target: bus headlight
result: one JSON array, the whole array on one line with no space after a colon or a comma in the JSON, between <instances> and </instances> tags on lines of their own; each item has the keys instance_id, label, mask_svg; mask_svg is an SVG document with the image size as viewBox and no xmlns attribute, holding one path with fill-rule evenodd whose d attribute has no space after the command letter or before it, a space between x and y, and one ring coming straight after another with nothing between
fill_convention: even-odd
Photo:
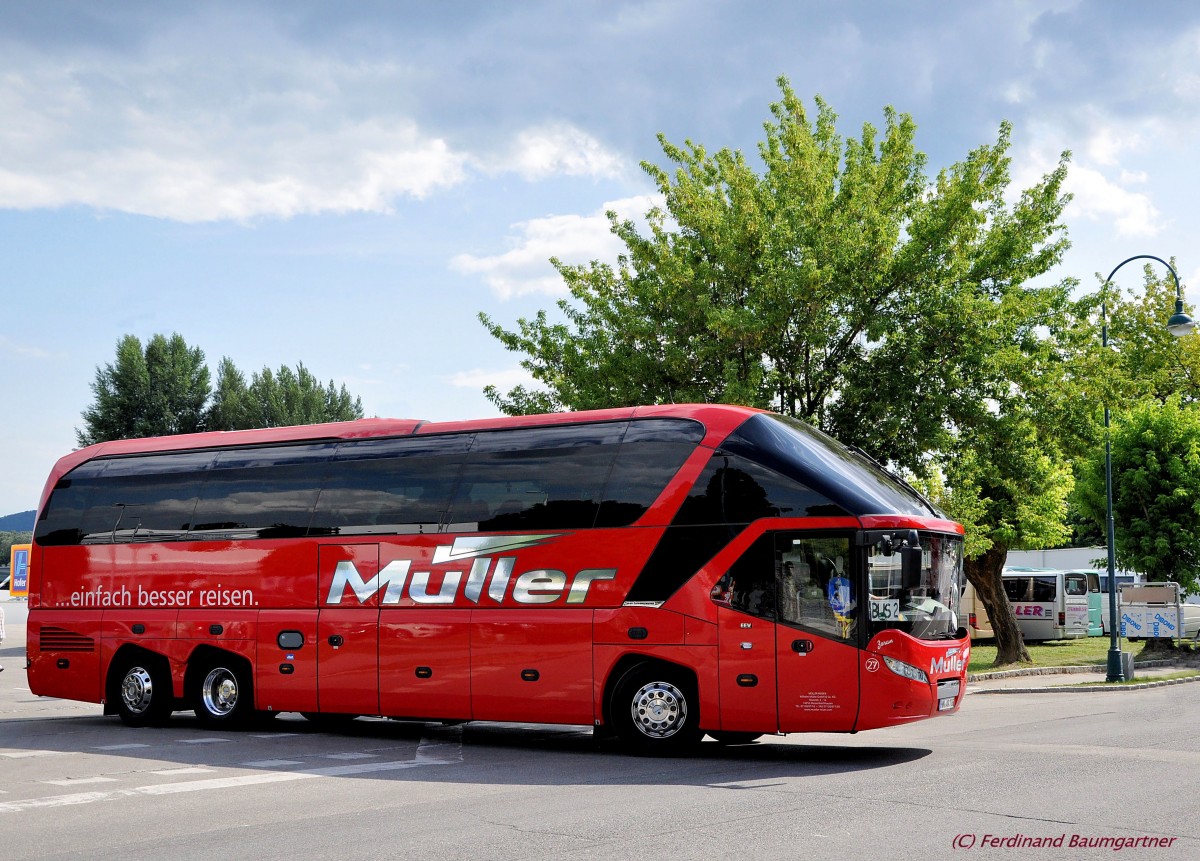
<instances>
[{"instance_id":1,"label":"bus headlight","mask_svg":"<svg viewBox=\"0 0 1200 861\"><path fill-rule=\"evenodd\" d=\"M911 680L927 684L929 683L928 677L926 673L920 669L892 657L884 656L884 660L889 669L896 674Z\"/></svg>"}]
</instances>

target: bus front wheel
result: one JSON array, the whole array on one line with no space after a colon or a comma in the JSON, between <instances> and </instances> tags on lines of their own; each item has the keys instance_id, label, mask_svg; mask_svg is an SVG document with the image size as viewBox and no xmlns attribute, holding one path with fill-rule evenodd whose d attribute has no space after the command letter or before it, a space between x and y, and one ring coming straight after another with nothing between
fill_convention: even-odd
<instances>
[{"instance_id":1,"label":"bus front wheel","mask_svg":"<svg viewBox=\"0 0 1200 861\"><path fill-rule=\"evenodd\" d=\"M117 714L126 726L141 727L161 725L168 719L173 709L174 702L170 672L165 662L148 655L135 655L125 659L114 678L114 688L110 693L110 701L114 704Z\"/></svg>"},{"instance_id":2,"label":"bus front wheel","mask_svg":"<svg viewBox=\"0 0 1200 861\"><path fill-rule=\"evenodd\" d=\"M192 694L195 714L202 723L212 726L236 726L246 722L253 710L253 696L249 670L236 661L216 661L204 667L196 675L198 683Z\"/></svg>"},{"instance_id":3,"label":"bus front wheel","mask_svg":"<svg viewBox=\"0 0 1200 861\"><path fill-rule=\"evenodd\" d=\"M616 687L611 708L612 723L622 743L636 752L646 754L672 754L686 751L700 741L698 696L694 685L679 672L653 665L641 665L630 670Z\"/></svg>"}]
</instances>

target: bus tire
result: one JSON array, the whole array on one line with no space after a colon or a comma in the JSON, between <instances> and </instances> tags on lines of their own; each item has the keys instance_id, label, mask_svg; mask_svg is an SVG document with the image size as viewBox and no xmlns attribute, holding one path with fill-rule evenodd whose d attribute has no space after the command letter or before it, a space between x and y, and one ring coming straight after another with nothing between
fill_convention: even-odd
<instances>
[{"instance_id":1,"label":"bus tire","mask_svg":"<svg viewBox=\"0 0 1200 861\"><path fill-rule=\"evenodd\" d=\"M245 724L253 714L253 690L249 667L243 662L231 656L212 660L202 665L194 677L197 683L192 692L193 707L197 717L203 724L216 727L235 727Z\"/></svg>"},{"instance_id":2,"label":"bus tire","mask_svg":"<svg viewBox=\"0 0 1200 861\"><path fill-rule=\"evenodd\" d=\"M710 731L708 734L714 738L720 745L740 745L749 744L754 742L761 737L762 733L758 733L745 731Z\"/></svg>"},{"instance_id":3,"label":"bus tire","mask_svg":"<svg viewBox=\"0 0 1200 861\"><path fill-rule=\"evenodd\" d=\"M615 687L610 711L614 728L622 743L635 753L650 755L666 755L682 753L694 747L704 735L699 728L699 705L695 684L679 670L659 664L641 664L629 670Z\"/></svg>"},{"instance_id":4,"label":"bus tire","mask_svg":"<svg viewBox=\"0 0 1200 861\"><path fill-rule=\"evenodd\" d=\"M113 683L109 698L122 722L129 727L159 726L166 722L174 709L174 700L171 676L167 662L162 658L146 653L135 653L124 657L112 677Z\"/></svg>"}]
</instances>

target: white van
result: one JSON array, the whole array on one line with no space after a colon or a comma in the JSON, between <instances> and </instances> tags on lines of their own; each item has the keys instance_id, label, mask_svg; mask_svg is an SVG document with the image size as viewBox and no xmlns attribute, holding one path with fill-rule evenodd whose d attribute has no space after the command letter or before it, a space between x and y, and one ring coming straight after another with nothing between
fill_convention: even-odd
<instances>
[{"instance_id":1,"label":"white van","mask_svg":"<svg viewBox=\"0 0 1200 861\"><path fill-rule=\"evenodd\" d=\"M1022 568L1005 568L1002 577L1005 590L1011 604L1024 640L1031 642L1049 640L1084 638L1088 636L1089 616L1088 609L1089 593L1086 575L1081 572L1068 572L1052 569Z\"/></svg>"}]
</instances>

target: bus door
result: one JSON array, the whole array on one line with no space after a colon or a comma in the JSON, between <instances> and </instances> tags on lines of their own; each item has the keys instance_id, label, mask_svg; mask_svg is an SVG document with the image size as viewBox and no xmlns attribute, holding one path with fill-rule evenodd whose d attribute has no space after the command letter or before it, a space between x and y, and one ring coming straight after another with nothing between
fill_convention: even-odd
<instances>
[{"instance_id":1,"label":"bus door","mask_svg":"<svg viewBox=\"0 0 1200 861\"><path fill-rule=\"evenodd\" d=\"M719 638L721 721L722 730L762 729L766 713L775 712L779 732L851 731L858 714L860 651L857 647L856 617L859 574L850 534L836 535L791 531L766 534L758 539L732 567L720 585Z\"/></svg>"},{"instance_id":2,"label":"bus door","mask_svg":"<svg viewBox=\"0 0 1200 861\"><path fill-rule=\"evenodd\" d=\"M319 551L319 599L322 603L317 622L317 664L319 708L320 712L370 715L379 714L378 640L379 602L384 591L376 579L379 572L379 548L377 544L320 546ZM336 581L342 585L341 590L331 589Z\"/></svg>"},{"instance_id":3,"label":"bus door","mask_svg":"<svg viewBox=\"0 0 1200 861\"><path fill-rule=\"evenodd\" d=\"M1088 593L1088 636L1103 636L1104 628L1103 612L1104 613L1099 573L1095 571L1082 572L1086 578Z\"/></svg>"},{"instance_id":4,"label":"bus door","mask_svg":"<svg viewBox=\"0 0 1200 861\"><path fill-rule=\"evenodd\" d=\"M1081 638L1091 635L1091 603L1087 575L1083 572L1067 572L1062 575L1063 587L1060 591L1062 597L1063 617L1065 624L1064 638ZM1099 616L1099 596L1097 592L1096 616Z\"/></svg>"}]
</instances>

